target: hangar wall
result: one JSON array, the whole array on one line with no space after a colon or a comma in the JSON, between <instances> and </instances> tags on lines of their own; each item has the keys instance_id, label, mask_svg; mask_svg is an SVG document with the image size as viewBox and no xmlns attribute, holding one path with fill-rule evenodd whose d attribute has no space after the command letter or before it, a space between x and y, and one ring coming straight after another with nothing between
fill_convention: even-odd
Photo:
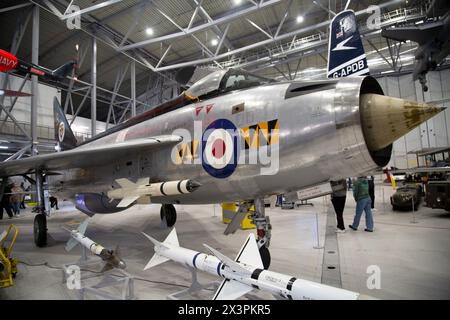
<instances>
[{"instance_id":1,"label":"hangar wall","mask_svg":"<svg viewBox=\"0 0 450 320\"><path fill-rule=\"evenodd\" d=\"M393 153L389 166L393 166L401 169L415 167L417 166L417 160L414 154L407 154L408 152L430 147L443 147L450 146L450 103L448 102L442 105L448 108L433 118L412 131L405 136L394 143ZM411 74L389 77L380 77L378 79L386 95L419 101L422 102L425 96L425 101L432 101L450 98L450 69L432 72L428 73L429 88L429 92L423 93L419 82L413 82Z\"/></svg>"},{"instance_id":2,"label":"hangar wall","mask_svg":"<svg viewBox=\"0 0 450 320\"><path fill-rule=\"evenodd\" d=\"M61 92L56 88L40 83L38 84L38 117L37 121L38 131L38 137L52 139L54 138L54 132L53 97L56 96L61 104ZM18 99L12 112L17 121L24 125L26 131L29 130L29 124L31 120L30 107L30 98L26 97ZM82 138L90 137L91 133L91 120L83 117L77 117L72 125L72 129L76 135ZM24 80L20 77L9 75L10 89L18 91L23 81ZM5 133L11 133L16 131L10 118L0 132ZM28 80L21 91L27 93L31 93L31 81ZM102 133L105 129L105 123L103 122L97 121L97 133ZM9 98L5 98L5 104L10 106ZM67 115L68 120L70 123L72 117L71 115Z\"/></svg>"}]
</instances>

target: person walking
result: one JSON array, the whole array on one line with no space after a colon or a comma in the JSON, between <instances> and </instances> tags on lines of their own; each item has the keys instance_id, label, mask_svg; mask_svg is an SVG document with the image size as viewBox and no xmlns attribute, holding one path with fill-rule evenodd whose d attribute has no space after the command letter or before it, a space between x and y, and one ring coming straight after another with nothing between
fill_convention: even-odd
<instances>
[{"instance_id":1,"label":"person walking","mask_svg":"<svg viewBox=\"0 0 450 320\"><path fill-rule=\"evenodd\" d=\"M343 216L345 206L347 191L347 183L346 178L342 180L331 183L333 190L333 192L331 196L331 200L336 214L337 224L336 233L345 233L345 226Z\"/></svg>"},{"instance_id":2,"label":"person walking","mask_svg":"<svg viewBox=\"0 0 450 320\"><path fill-rule=\"evenodd\" d=\"M51 208L54 208L56 205L56 210L59 210L58 203L58 199L56 197L52 196L49 197Z\"/></svg>"},{"instance_id":3,"label":"person walking","mask_svg":"<svg viewBox=\"0 0 450 320\"><path fill-rule=\"evenodd\" d=\"M368 179L369 195L371 199L371 209L374 211L376 211L375 207L374 209L375 199L375 189L374 180L374 176L372 176Z\"/></svg>"},{"instance_id":4,"label":"person walking","mask_svg":"<svg viewBox=\"0 0 450 320\"><path fill-rule=\"evenodd\" d=\"M19 216L20 216L20 207L23 190L21 187L16 184L14 184L12 188L12 194L10 198L10 200L12 208L14 215Z\"/></svg>"},{"instance_id":5,"label":"person walking","mask_svg":"<svg viewBox=\"0 0 450 320\"><path fill-rule=\"evenodd\" d=\"M369 186L368 181L366 177L359 177L353 184L353 195L356 202L356 210L353 223L348 227L355 231L357 230L360 222L361 217L363 210L365 213L366 227L365 232L373 232L374 228L373 218L371 208L371 199L369 193Z\"/></svg>"},{"instance_id":6,"label":"person walking","mask_svg":"<svg viewBox=\"0 0 450 320\"><path fill-rule=\"evenodd\" d=\"M25 200L26 194L22 194L21 198L20 209L26 209L25 204ZM22 182L20 186L20 187L24 192L25 190L24 182Z\"/></svg>"},{"instance_id":7,"label":"person walking","mask_svg":"<svg viewBox=\"0 0 450 320\"><path fill-rule=\"evenodd\" d=\"M4 189L4 192L0 201L0 220L4 219L3 218L3 213L5 209L10 219L13 218L13 214L11 208L10 200L11 194L11 185L7 185Z\"/></svg>"}]
</instances>

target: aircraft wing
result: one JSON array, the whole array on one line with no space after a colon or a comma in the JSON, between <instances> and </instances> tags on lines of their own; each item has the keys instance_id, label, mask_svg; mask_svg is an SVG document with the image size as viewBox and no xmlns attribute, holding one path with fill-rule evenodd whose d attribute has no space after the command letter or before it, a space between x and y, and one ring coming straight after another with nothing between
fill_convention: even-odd
<instances>
[{"instance_id":1,"label":"aircraft wing","mask_svg":"<svg viewBox=\"0 0 450 320\"><path fill-rule=\"evenodd\" d=\"M146 138L142 138L113 144L91 147L88 145L66 151L48 154L39 155L21 159L8 161L0 163L0 177L4 177L31 173L38 169L53 170L59 170L75 168L89 167L103 165L111 162L111 159L123 156L130 153L143 151L148 152L152 150L175 145L183 140L180 136L172 135L165 135Z\"/></svg>"},{"instance_id":2,"label":"aircraft wing","mask_svg":"<svg viewBox=\"0 0 450 320\"><path fill-rule=\"evenodd\" d=\"M383 37L398 41L405 41L409 40L417 43L421 45L428 42L436 37L437 34L443 26L442 21L436 21L438 22L426 23L419 25L400 27L386 29L381 31Z\"/></svg>"}]
</instances>

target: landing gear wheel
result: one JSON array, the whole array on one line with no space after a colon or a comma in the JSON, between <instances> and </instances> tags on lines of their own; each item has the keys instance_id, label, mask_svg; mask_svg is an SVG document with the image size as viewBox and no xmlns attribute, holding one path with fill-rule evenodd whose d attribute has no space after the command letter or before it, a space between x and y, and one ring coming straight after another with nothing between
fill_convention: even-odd
<instances>
[{"instance_id":1,"label":"landing gear wheel","mask_svg":"<svg viewBox=\"0 0 450 320\"><path fill-rule=\"evenodd\" d=\"M165 218L168 227L171 227L175 225L177 217L176 210L173 204L164 204L161 206L160 215L161 220L165 220L163 219Z\"/></svg>"},{"instance_id":2,"label":"landing gear wheel","mask_svg":"<svg viewBox=\"0 0 450 320\"><path fill-rule=\"evenodd\" d=\"M45 214L36 214L34 221L34 241L36 246L39 247L43 247L47 245L47 223Z\"/></svg>"},{"instance_id":3,"label":"landing gear wheel","mask_svg":"<svg viewBox=\"0 0 450 320\"><path fill-rule=\"evenodd\" d=\"M271 261L271 257L269 249L264 245L258 249L261 257L264 269L268 269L270 266Z\"/></svg>"}]
</instances>

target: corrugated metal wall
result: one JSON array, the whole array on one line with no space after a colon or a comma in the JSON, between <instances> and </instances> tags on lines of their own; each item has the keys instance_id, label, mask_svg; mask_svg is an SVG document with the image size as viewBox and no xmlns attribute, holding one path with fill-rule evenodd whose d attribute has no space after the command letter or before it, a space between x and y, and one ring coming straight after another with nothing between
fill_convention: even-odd
<instances>
[{"instance_id":1,"label":"corrugated metal wall","mask_svg":"<svg viewBox=\"0 0 450 320\"><path fill-rule=\"evenodd\" d=\"M401 169L415 167L417 166L416 156L411 154L407 155L408 152L430 147L441 147L450 146L450 103L440 104L449 108L428 121L405 136L394 143L393 153L390 165ZM432 101L450 98L450 69L434 72L428 73L428 81L429 91L423 94L420 82L413 82L411 74L397 77L382 77L378 79L386 95L419 101Z\"/></svg>"}]
</instances>

